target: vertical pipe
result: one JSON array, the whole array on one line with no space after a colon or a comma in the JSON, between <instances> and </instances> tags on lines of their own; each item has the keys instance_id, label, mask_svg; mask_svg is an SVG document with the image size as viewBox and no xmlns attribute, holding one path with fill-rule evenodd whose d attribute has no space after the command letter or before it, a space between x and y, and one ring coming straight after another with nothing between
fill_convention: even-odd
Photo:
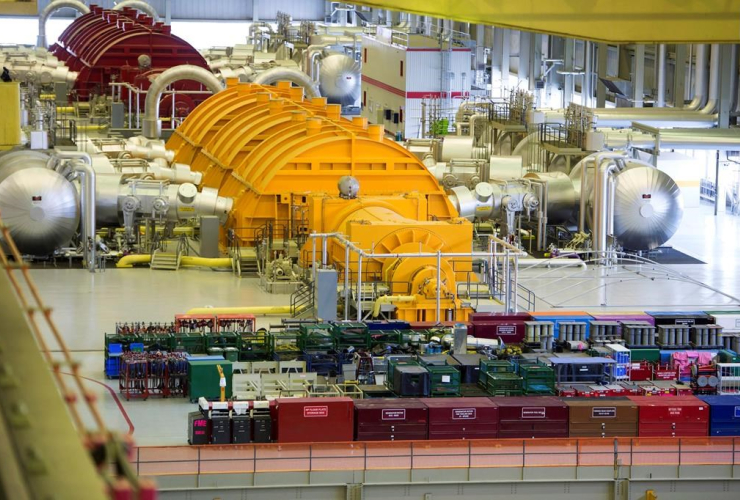
<instances>
[{"instance_id":1,"label":"vertical pipe","mask_svg":"<svg viewBox=\"0 0 740 500\"><path fill-rule=\"evenodd\" d=\"M582 105L588 107L590 106L592 93L591 87L592 75L592 51L591 42L587 41L584 41L584 72L581 91L582 99Z\"/></svg>"},{"instance_id":2,"label":"vertical pipe","mask_svg":"<svg viewBox=\"0 0 740 500\"><path fill-rule=\"evenodd\" d=\"M506 247L503 265L504 292L505 296L504 300L505 312L511 312L510 303L510 292L509 269L509 249Z\"/></svg>"},{"instance_id":3,"label":"vertical pipe","mask_svg":"<svg viewBox=\"0 0 740 500\"><path fill-rule=\"evenodd\" d=\"M328 251L327 247L328 241L328 236L324 235L322 239L322 268L326 268L327 267L328 257Z\"/></svg>"},{"instance_id":4,"label":"vertical pipe","mask_svg":"<svg viewBox=\"0 0 740 500\"><path fill-rule=\"evenodd\" d=\"M513 269L512 274L513 272L513 291L512 295L513 303L513 311L514 313L518 312L517 296L518 284L518 258L519 258L516 254L514 257Z\"/></svg>"},{"instance_id":5,"label":"vertical pipe","mask_svg":"<svg viewBox=\"0 0 740 500\"><path fill-rule=\"evenodd\" d=\"M441 322L441 286L441 252L442 251L438 250L437 255L437 272L436 295L436 321Z\"/></svg>"},{"instance_id":6,"label":"vertical pipe","mask_svg":"<svg viewBox=\"0 0 740 500\"><path fill-rule=\"evenodd\" d=\"M357 289L357 321L362 321L362 259L363 255L362 252L358 252L358 266Z\"/></svg>"},{"instance_id":7,"label":"vertical pipe","mask_svg":"<svg viewBox=\"0 0 740 500\"><path fill-rule=\"evenodd\" d=\"M349 284L349 276L350 248L348 244L345 244L345 253L344 286L344 308L345 306L344 317L346 322L349 318L350 293Z\"/></svg>"},{"instance_id":8,"label":"vertical pipe","mask_svg":"<svg viewBox=\"0 0 740 500\"><path fill-rule=\"evenodd\" d=\"M316 237L312 238L312 247L313 245L312 254L312 260L311 264L312 270L312 281L315 282L316 280Z\"/></svg>"},{"instance_id":9,"label":"vertical pipe","mask_svg":"<svg viewBox=\"0 0 740 500\"><path fill-rule=\"evenodd\" d=\"M718 210L719 204L718 206L720 195L719 185L720 165L720 155L718 150L715 154L716 155L715 172L715 189L714 216L716 217L718 214Z\"/></svg>"},{"instance_id":10,"label":"vertical pipe","mask_svg":"<svg viewBox=\"0 0 740 500\"><path fill-rule=\"evenodd\" d=\"M634 57L634 71L632 79L633 79L633 99L634 107L639 108L643 108L644 86L645 46L644 44L639 44L635 46Z\"/></svg>"},{"instance_id":11,"label":"vertical pipe","mask_svg":"<svg viewBox=\"0 0 740 500\"><path fill-rule=\"evenodd\" d=\"M667 44L658 44L657 65L657 80L656 84L657 90L657 98L656 107L665 107L666 74Z\"/></svg>"}]
</instances>

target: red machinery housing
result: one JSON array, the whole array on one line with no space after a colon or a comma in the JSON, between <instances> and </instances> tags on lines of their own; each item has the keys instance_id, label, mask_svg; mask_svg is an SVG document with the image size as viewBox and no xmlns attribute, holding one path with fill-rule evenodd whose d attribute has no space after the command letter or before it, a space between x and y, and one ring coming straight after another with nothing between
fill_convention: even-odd
<instances>
[{"instance_id":1,"label":"red machinery housing","mask_svg":"<svg viewBox=\"0 0 740 500\"><path fill-rule=\"evenodd\" d=\"M92 95L110 94L111 90L108 84L112 81L128 83L143 90L148 89L152 80L165 69L184 64L189 64L208 69L207 63L197 50L185 41L171 33L171 27L129 8L114 12L91 4L89 13L78 18L70 24L50 50L58 59L63 60L70 70L80 72L74 87L78 100L85 101ZM211 95L205 90L202 94L189 94L177 95L176 108L178 116L189 113L193 107ZM203 91L201 84L193 81L180 81L172 84L171 88L177 91ZM171 112L172 98L170 94L163 99L161 114L168 117ZM126 103L132 94L132 108L138 104L136 95L123 88L121 92L121 99ZM143 108L144 96L138 100L139 105Z\"/></svg>"}]
</instances>

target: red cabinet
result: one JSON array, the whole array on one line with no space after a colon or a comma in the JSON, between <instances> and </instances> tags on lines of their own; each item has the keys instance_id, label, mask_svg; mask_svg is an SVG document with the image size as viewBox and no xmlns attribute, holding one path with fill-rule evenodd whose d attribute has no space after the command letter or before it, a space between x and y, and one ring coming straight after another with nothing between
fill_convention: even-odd
<instances>
[{"instance_id":1,"label":"red cabinet","mask_svg":"<svg viewBox=\"0 0 740 500\"><path fill-rule=\"evenodd\" d=\"M543 396L539 397L502 397L491 398L499 409L499 438L564 437L568 437L568 407L565 402L555 397Z\"/></svg>"},{"instance_id":2,"label":"red cabinet","mask_svg":"<svg viewBox=\"0 0 740 500\"><path fill-rule=\"evenodd\" d=\"M356 440L362 441L423 440L427 439L428 413L427 406L416 399L379 398L375 399L358 400L355 402Z\"/></svg>"},{"instance_id":3,"label":"red cabinet","mask_svg":"<svg viewBox=\"0 0 740 500\"><path fill-rule=\"evenodd\" d=\"M337 398L293 398L277 399L274 407L277 420L277 426L276 441L281 443L320 442L341 442L353 440L354 426L353 399L345 397Z\"/></svg>"},{"instance_id":4,"label":"red cabinet","mask_svg":"<svg viewBox=\"0 0 740 500\"><path fill-rule=\"evenodd\" d=\"M480 397L469 397L465 398L448 398L426 399L420 400L428 407L429 415L429 440L480 439L492 439L498 437L498 426L499 420L498 407L490 398Z\"/></svg>"},{"instance_id":5,"label":"red cabinet","mask_svg":"<svg viewBox=\"0 0 740 500\"><path fill-rule=\"evenodd\" d=\"M706 403L693 396L677 396L664 398L652 396L632 396L628 398L639 406L639 413L638 436L643 437L695 437L708 435L709 417L709 408Z\"/></svg>"}]
</instances>

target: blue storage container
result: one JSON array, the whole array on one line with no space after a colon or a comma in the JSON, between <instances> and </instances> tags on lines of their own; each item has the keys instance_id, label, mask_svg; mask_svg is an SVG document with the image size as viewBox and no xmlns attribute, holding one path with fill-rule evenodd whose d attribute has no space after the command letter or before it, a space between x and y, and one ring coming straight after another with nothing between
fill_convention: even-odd
<instances>
[{"instance_id":1,"label":"blue storage container","mask_svg":"<svg viewBox=\"0 0 740 500\"><path fill-rule=\"evenodd\" d=\"M384 320L372 320L364 322L369 331L388 330L409 330L411 327L409 322L398 320L382 321Z\"/></svg>"},{"instance_id":2,"label":"blue storage container","mask_svg":"<svg viewBox=\"0 0 740 500\"><path fill-rule=\"evenodd\" d=\"M740 395L711 395L707 396L697 396L702 400L708 404L710 408L710 436L740 436Z\"/></svg>"},{"instance_id":3,"label":"blue storage container","mask_svg":"<svg viewBox=\"0 0 740 500\"><path fill-rule=\"evenodd\" d=\"M111 378L117 378L120 374L120 363L123 352L123 344L108 344L105 362L105 366L104 368L106 377Z\"/></svg>"},{"instance_id":4,"label":"blue storage container","mask_svg":"<svg viewBox=\"0 0 740 500\"><path fill-rule=\"evenodd\" d=\"M549 321L554 323L553 336L554 340L559 338L559 326L561 322L576 322L585 323L586 338L589 338L590 330L590 324L594 319L593 317L587 314L581 315L570 315L554 313L534 313L531 318L535 321Z\"/></svg>"}]
</instances>

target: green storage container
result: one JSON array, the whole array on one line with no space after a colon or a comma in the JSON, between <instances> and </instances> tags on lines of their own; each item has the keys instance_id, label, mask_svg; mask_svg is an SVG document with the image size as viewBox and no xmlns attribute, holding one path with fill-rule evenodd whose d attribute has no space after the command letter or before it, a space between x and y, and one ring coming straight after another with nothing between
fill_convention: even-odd
<instances>
[{"instance_id":1,"label":"green storage container","mask_svg":"<svg viewBox=\"0 0 740 500\"><path fill-rule=\"evenodd\" d=\"M631 353L631 362L635 363L641 361L645 361L657 363L660 362L660 349L630 349Z\"/></svg>"},{"instance_id":2,"label":"green storage container","mask_svg":"<svg viewBox=\"0 0 740 500\"><path fill-rule=\"evenodd\" d=\"M238 348L240 337L239 333L235 332L221 332L217 333L209 333L205 335L207 349L214 347L218 347L224 349L231 347Z\"/></svg>"},{"instance_id":3,"label":"green storage container","mask_svg":"<svg viewBox=\"0 0 740 500\"><path fill-rule=\"evenodd\" d=\"M523 379L522 388L525 394L530 395L550 395L555 394L555 374L553 368L537 363L539 364L523 364L519 366L519 374Z\"/></svg>"},{"instance_id":4,"label":"green storage container","mask_svg":"<svg viewBox=\"0 0 740 500\"><path fill-rule=\"evenodd\" d=\"M172 336L171 340L172 350L177 351L186 352L192 355L206 353L206 342L205 337L202 332L175 332Z\"/></svg>"},{"instance_id":5,"label":"green storage container","mask_svg":"<svg viewBox=\"0 0 740 500\"><path fill-rule=\"evenodd\" d=\"M232 395L232 374L233 370L231 361L225 360L221 361L211 360L204 360L190 359L188 362L189 366L188 375L188 396L191 402L196 402L198 398L203 397L209 400L216 401L220 399L220 376L217 367L219 364L222 368L226 379L226 398L229 399Z\"/></svg>"},{"instance_id":6,"label":"green storage container","mask_svg":"<svg viewBox=\"0 0 740 500\"><path fill-rule=\"evenodd\" d=\"M724 363L740 363L740 356L736 355L734 351L726 350L720 350L718 353L719 362Z\"/></svg>"},{"instance_id":7,"label":"green storage container","mask_svg":"<svg viewBox=\"0 0 740 500\"><path fill-rule=\"evenodd\" d=\"M492 396L519 396L523 395L523 378L511 372L486 372L483 376L486 392Z\"/></svg>"},{"instance_id":8,"label":"green storage container","mask_svg":"<svg viewBox=\"0 0 740 500\"><path fill-rule=\"evenodd\" d=\"M210 347L212 348L208 348L207 352L209 356L224 356L224 349L219 347Z\"/></svg>"},{"instance_id":9,"label":"green storage container","mask_svg":"<svg viewBox=\"0 0 740 500\"><path fill-rule=\"evenodd\" d=\"M478 383L482 388L486 388L486 380L485 373L515 373L515 366L510 362L506 360L497 360L481 359L479 366L480 366Z\"/></svg>"},{"instance_id":10,"label":"green storage container","mask_svg":"<svg viewBox=\"0 0 740 500\"><path fill-rule=\"evenodd\" d=\"M332 325L327 323L321 323L317 324L301 324L299 328L298 343L298 348L303 351L328 351L334 349L334 340L332 336Z\"/></svg>"},{"instance_id":11,"label":"green storage container","mask_svg":"<svg viewBox=\"0 0 740 500\"><path fill-rule=\"evenodd\" d=\"M234 362L238 361L238 357L239 353L238 349L234 347L228 347L224 349L224 358L229 361Z\"/></svg>"},{"instance_id":12,"label":"green storage container","mask_svg":"<svg viewBox=\"0 0 740 500\"><path fill-rule=\"evenodd\" d=\"M266 329L261 329L256 332L242 332L240 335L239 348L239 361L259 361L272 359L272 345L271 336Z\"/></svg>"},{"instance_id":13,"label":"green storage container","mask_svg":"<svg viewBox=\"0 0 740 500\"><path fill-rule=\"evenodd\" d=\"M366 349L370 347L370 334L368 328L364 323L350 322L337 322L332 325L332 335L334 339L334 345L337 350L342 350L351 347L358 349Z\"/></svg>"},{"instance_id":14,"label":"green storage container","mask_svg":"<svg viewBox=\"0 0 740 500\"><path fill-rule=\"evenodd\" d=\"M455 397L460 396L460 372L455 368L451 366L428 365L424 367L430 374L430 393L432 397Z\"/></svg>"}]
</instances>

